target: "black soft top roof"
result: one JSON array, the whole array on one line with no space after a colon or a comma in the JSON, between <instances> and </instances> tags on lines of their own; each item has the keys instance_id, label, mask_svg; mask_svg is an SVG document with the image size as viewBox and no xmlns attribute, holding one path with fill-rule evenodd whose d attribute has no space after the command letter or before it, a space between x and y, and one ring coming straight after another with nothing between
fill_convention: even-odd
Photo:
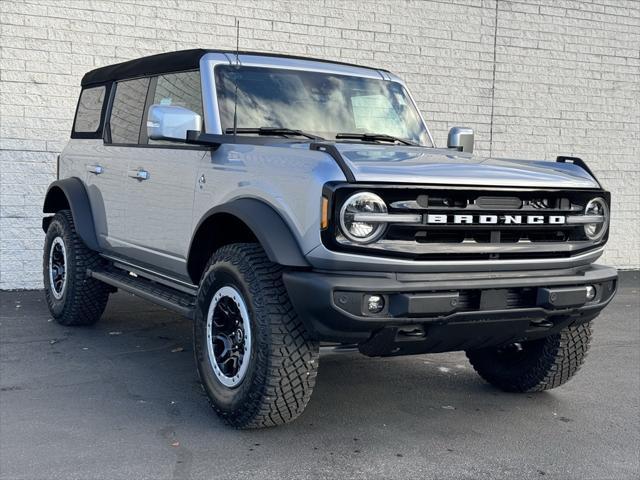
<instances>
[{"instance_id":1,"label":"black soft top roof","mask_svg":"<svg viewBox=\"0 0 640 480\"><path fill-rule=\"evenodd\" d=\"M195 69L199 68L199 62L202 56L209 52L231 54L236 53L229 50L197 49L191 49L158 54L102 67L88 72L82 77L81 86L85 86L105 83L117 80L157 74ZM307 57L249 51L240 51L239 55L253 55L269 57L281 57L345 65L362 68L374 68L347 63Z\"/></svg>"}]
</instances>

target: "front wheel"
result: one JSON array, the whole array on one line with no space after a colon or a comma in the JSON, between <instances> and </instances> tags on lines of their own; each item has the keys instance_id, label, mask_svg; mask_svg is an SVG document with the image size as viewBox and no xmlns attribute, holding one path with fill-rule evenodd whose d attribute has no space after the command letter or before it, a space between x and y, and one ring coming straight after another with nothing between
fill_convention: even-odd
<instances>
[{"instance_id":1,"label":"front wheel","mask_svg":"<svg viewBox=\"0 0 640 480\"><path fill-rule=\"evenodd\" d=\"M479 375L489 383L507 392L532 392L548 390L562 385L574 376L582 364L589 348L591 333L590 322L575 326L567 327L558 333L542 339L513 344L500 347L486 348L467 352L468 359Z\"/></svg>"},{"instance_id":2,"label":"front wheel","mask_svg":"<svg viewBox=\"0 0 640 480\"><path fill-rule=\"evenodd\" d=\"M194 326L194 348L199 376L213 408L227 423L238 428L257 428L279 425L292 421L300 415L310 399L317 373L319 352L319 344L310 335L294 311L282 281L282 268L269 260L261 247L255 244L232 244L220 248L212 257L203 275L199 291Z\"/></svg>"}]
</instances>

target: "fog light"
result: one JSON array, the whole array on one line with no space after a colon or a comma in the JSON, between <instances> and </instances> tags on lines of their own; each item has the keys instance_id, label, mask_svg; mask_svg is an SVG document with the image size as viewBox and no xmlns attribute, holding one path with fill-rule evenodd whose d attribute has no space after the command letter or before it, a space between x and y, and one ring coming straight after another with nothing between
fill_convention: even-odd
<instances>
[{"instance_id":1,"label":"fog light","mask_svg":"<svg viewBox=\"0 0 640 480\"><path fill-rule=\"evenodd\" d=\"M595 287L590 285L586 287L586 297L587 301L590 301L594 299L596 295L596 289Z\"/></svg>"},{"instance_id":2,"label":"fog light","mask_svg":"<svg viewBox=\"0 0 640 480\"><path fill-rule=\"evenodd\" d=\"M366 299L366 304L368 312L372 314L376 314L381 312L384 309L385 303L384 297L380 295L369 295Z\"/></svg>"}]
</instances>

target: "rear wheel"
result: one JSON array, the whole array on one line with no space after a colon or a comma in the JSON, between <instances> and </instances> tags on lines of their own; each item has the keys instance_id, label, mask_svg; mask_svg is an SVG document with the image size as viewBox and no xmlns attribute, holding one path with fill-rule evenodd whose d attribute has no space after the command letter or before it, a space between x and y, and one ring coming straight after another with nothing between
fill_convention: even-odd
<instances>
[{"instance_id":1,"label":"rear wheel","mask_svg":"<svg viewBox=\"0 0 640 480\"><path fill-rule=\"evenodd\" d=\"M232 244L220 248L212 257L203 275L199 291L194 326L194 347L199 375L214 410L228 423L238 428L257 428L289 423L301 414L309 400L314 386L318 367L319 345L309 334L293 309L282 281L282 267L269 261L262 248L255 244Z\"/></svg>"},{"instance_id":2,"label":"rear wheel","mask_svg":"<svg viewBox=\"0 0 640 480\"><path fill-rule=\"evenodd\" d=\"M54 216L49 225L45 239L43 262L43 275L45 295L48 307L54 319L60 324L69 326L84 325L91 325L97 322L101 316L107 304L109 293L108 286L88 276L87 269L95 268L102 263L101 257L95 252L87 248L76 232L72 216L70 210L61 210Z\"/></svg>"},{"instance_id":3,"label":"rear wheel","mask_svg":"<svg viewBox=\"0 0 640 480\"><path fill-rule=\"evenodd\" d=\"M590 322L579 325L565 328L558 333L542 339L513 344L497 348L487 348L467 352L467 356L471 364L481 377L491 384L505 391L512 392L531 392L548 390L560 386L572 378L579 369L587 353L591 337Z\"/></svg>"}]
</instances>

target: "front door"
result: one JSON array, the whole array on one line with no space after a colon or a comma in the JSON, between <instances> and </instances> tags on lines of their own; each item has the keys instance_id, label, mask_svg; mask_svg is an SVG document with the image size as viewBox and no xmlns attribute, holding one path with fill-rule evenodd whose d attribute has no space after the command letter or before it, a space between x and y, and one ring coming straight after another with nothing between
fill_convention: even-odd
<instances>
[{"instance_id":1,"label":"front door","mask_svg":"<svg viewBox=\"0 0 640 480\"><path fill-rule=\"evenodd\" d=\"M130 162L127 180L130 184L128 197L129 203L127 218L127 237L130 244L129 257L141 264L149 264L182 277L187 275L186 262L192 231L193 204L199 166L203 156L209 153L200 149L166 148L151 146L141 149L136 159Z\"/></svg>"},{"instance_id":2,"label":"front door","mask_svg":"<svg viewBox=\"0 0 640 480\"><path fill-rule=\"evenodd\" d=\"M130 159L127 175L128 187L127 239L130 244L129 257L140 264L147 264L181 277L187 278L186 261L191 238L194 195L198 181L198 170L203 157L210 154L206 147L187 145L182 142L148 140L145 124L141 130L139 147L135 158ZM202 115L202 107L199 71L190 71L161 75L152 79L146 104L146 111L153 104L181 106Z\"/></svg>"}]
</instances>

